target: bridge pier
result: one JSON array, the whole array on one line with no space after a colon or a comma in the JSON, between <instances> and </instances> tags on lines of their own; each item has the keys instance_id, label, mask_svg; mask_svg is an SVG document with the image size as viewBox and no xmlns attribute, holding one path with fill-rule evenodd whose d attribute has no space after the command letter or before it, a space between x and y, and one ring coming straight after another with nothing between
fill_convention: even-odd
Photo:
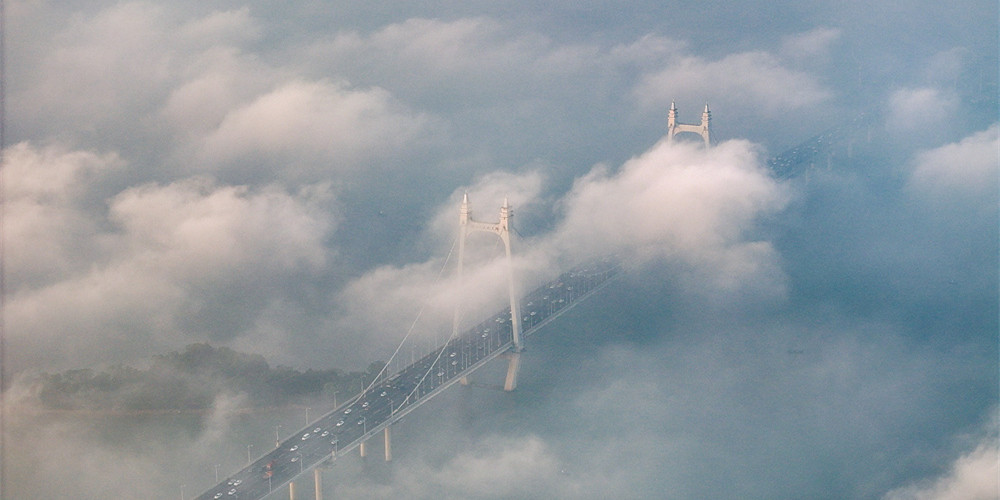
<instances>
[{"instance_id":1,"label":"bridge pier","mask_svg":"<svg viewBox=\"0 0 1000 500\"><path fill-rule=\"evenodd\" d=\"M390 427L385 427L383 431L384 431L384 443L385 461L391 461L391 434ZM363 441L359 446L359 453L362 458L367 458L367 441Z\"/></svg>"},{"instance_id":2,"label":"bridge pier","mask_svg":"<svg viewBox=\"0 0 1000 500\"><path fill-rule=\"evenodd\" d=\"M315 498L317 500L322 500L322 482L320 470L318 468L313 470L314 476Z\"/></svg>"},{"instance_id":3,"label":"bridge pier","mask_svg":"<svg viewBox=\"0 0 1000 500\"><path fill-rule=\"evenodd\" d=\"M384 427L384 445L385 461L387 462L391 461L391 436L390 427ZM321 500L320 498L316 500Z\"/></svg>"},{"instance_id":4,"label":"bridge pier","mask_svg":"<svg viewBox=\"0 0 1000 500\"><path fill-rule=\"evenodd\" d=\"M520 352L509 352L504 355L508 361L508 367L505 379L504 390L508 392L512 391L516 388L520 362Z\"/></svg>"}]
</instances>

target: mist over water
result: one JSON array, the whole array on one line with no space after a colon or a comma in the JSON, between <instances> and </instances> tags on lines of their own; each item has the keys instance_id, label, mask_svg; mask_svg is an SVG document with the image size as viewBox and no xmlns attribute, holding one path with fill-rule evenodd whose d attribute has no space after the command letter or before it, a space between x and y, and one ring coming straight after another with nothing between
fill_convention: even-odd
<instances>
[{"instance_id":1,"label":"mist over water","mask_svg":"<svg viewBox=\"0 0 1000 500\"><path fill-rule=\"evenodd\" d=\"M502 392L502 362L474 374L474 386L450 389L393 427L393 462L382 463L378 438L367 460L349 456L322 473L331 498L997 498L998 318L998 14L995 2L932 3L716 2L683 8L652 1L617 5L453 4L267 3L7 1L5 44L4 260L5 276L5 498L170 498L194 496L245 464L303 426L354 391L409 330L426 346L450 332L455 302L463 300L469 323L506 303L502 247L485 234L470 238L463 283L453 276L459 201L468 193L475 220L494 221L505 198L513 205L515 270L524 291L589 257L616 254L625 271L614 283L529 339L516 392ZM713 147L705 152L697 135L666 138L666 114L673 101L682 123L697 123L706 103L711 107ZM311 495L311 480L303 480L298 494Z\"/></svg>"}]
</instances>

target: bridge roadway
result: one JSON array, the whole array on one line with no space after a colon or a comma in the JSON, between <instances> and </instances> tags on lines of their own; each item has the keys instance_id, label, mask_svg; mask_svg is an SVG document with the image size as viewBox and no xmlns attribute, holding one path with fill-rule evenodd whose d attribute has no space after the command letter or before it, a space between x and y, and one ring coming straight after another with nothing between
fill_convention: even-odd
<instances>
[{"instance_id":1,"label":"bridge roadway","mask_svg":"<svg viewBox=\"0 0 1000 500\"><path fill-rule=\"evenodd\" d=\"M508 307L451 339L446 344L364 391L294 434L269 452L199 496L197 500L220 499L262 499L299 476L329 461L336 460L397 421L448 387L500 355L510 351L513 347L510 312ZM521 301L523 336L527 337L605 285L620 270L613 261L606 259L576 268L541 286L524 296Z\"/></svg>"}]
</instances>

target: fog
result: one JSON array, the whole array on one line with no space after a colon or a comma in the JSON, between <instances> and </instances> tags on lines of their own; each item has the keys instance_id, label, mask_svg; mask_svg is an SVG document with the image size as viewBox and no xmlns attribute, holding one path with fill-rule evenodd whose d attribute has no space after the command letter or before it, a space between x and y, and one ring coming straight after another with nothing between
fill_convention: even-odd
<instances>
[{"instance_id":1,"label":"fog","mask_svg":"<svg viewBox=\"0 0 1000 500\"><path fill-rule=\"evenodd\" d=\"M394 427L394 460L347 458L323 472L327 496L351 498L997 498L999 167L996 2L705 2L695 8L654 2L546 4L473 2L365 3L75 2L40 0L5 2L4 250L4 498L170 498L196 495L240 466L304 424L304 407L315 417L333 405L326 394L268 408L233 381L157 372L211 402L192 412L121 413L114 405L136 395L122 387L59 409L39 395L39 377L69 370L157 366L153 358L201 342L264 358L273 368L360 371L388 358L407 331L427 346L448 335L457 302L469 323L504 306L506 269L494 237L471 235L461 281L455 274L459 203L468 194L474 219L494 222L505 199L514 207L514 269L522 292L588 258L613 254L624 264L620 279L529 339L516 392L474 387L453 388ZM707 103L712 111L712 148L691 134L667 138L667 110L674 102L681 123L697 123ZM492 366L473 376L478 385L498 385L503 368Z\"/></svg>"}]
</instances>

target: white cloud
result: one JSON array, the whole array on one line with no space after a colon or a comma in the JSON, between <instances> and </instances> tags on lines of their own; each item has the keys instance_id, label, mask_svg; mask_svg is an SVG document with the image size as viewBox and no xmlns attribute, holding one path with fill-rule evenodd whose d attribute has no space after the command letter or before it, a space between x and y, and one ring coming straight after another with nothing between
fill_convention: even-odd
<instances>
[{"instance_id":1,"label":"white cloud","mask_svg":"<svg viewBox=\"0 0 1000 500\"><path fill-rule=\"evenodd\" d=\"M197 47L225 44L226 45L240 45L244 43L257 40L261 36L262 28L259 22L250 15L250 9L245 6L239 9L211 12L203 17L195 18L185 22L178 28L177 37L186 43L193 44Z\"/></svg>"},{"instance_id":2,"label":"white cloud","mask_svg":"<svg viewBox=\"0 0 1000 500\"><path fill-rule=\"evenodd\" d=\"M325 264L325 252L320 241L329 228L329 223L316 207L308 206L323 199L297 199L275 188L254 191L242 186L218 186L207 180L194 178L165 186L147 185L127 190L112 200L110 219L124 230L123 248L158 268L189 280L211 279L213 273L235 271L253 264L254 272L265 275L277 270L299 267L318 267ZM306 196L327 196L322 190Z\"/></svg>"},{"instance_id":3,"label":"white cloud","mask_svg":"<svg viewBox=\"0 0 1000 500\"><path fill-rule=\"evenodd\" d=\"M435 476L435 481L448 485L449 489L459 495L474 496L486 491L501 497L516 497L526 495L535 490L535 485L550 483L550 478L558 474L559 466L558 462L548 451L543 442L533 437L512 442L486 442L479 448L469 453L460 454L447 464Z\"/></svg>"},{"instance_id":4,"label":"white cloud","mask_svg":"<svg viewBox=\"0 0 1000 500\"><path fill-rule=\"evenodd\" d=\"M612 48L611 53L614 58L625 63L635 64L645 67L652 64L661 64L672 59L683 56L688 50L688 44L683 41L649 34L627 44L621 44Z\"/></svg>"},{"instance_id":5,"label":"white cloud","mask_svg":"<svg viewBox=\"0 0 1000 500\"><path fill-rule=\"evenodd\" d=\"M690 266L722 288L737 288L752 276L772 281L777 273L777 254L768 242L754 240L752 235L757 219L776 213L785 205L788 196L783 187L770 178L760 162L758 151L748 142L731 140L706 151L690 143L669 144L664 140L645 153L627 162L614 174L600 167L579 180L563 201L566 216L558 237L563 248L585 248L598 254L618 253L645 261L662 260Z\"/></svg>"},{"instance_id":6,"label":"white cloud","mask_svg":"<svg viewBox=\"0 0 1000 500\"><path fill-rule=\"evenodd\" d=\"M22 131L34 134L50 134L73 142L82 140L125 151L146 140L157 143L156 155L171 156L173 146L167 146L176 134L183 140L217 125L225 111L287 77L281 69L263 64L257 54L242 51L259 38L262 29L247 8L201 13L186 13L178 7L140 2L123 2L92 11L82 10L61 25L42 20L54 16L51 5L22 13L22 20L45 34L21 41L39 56L22 61L10 79L10 116ZM161 159L146 157L145 162Z\"/></svg>"},{"instance_id":7,"label":"white cloud","mask_svg":"<svg viewBox=\"0 0 1000 500\"><path fill-rule=\"evenodd\" d=\"M21 144L10 159L11 172L31 172L14 182L12 203L5 222L18 238L8 263L23 283L8 298L6 315L12 345L21 352L20 359L44 358L57 365L100 359L108 345L118 345L117 355L178 343L188 331L201 340L207 331L214 336L229 336L239 332L224 331L244 322L252 324L260 305L283 297L282 282L300 279L328 265L328 252L322 243L333 227L333 219L324 211L330 195L324 186L315 186L290 194L275 187L255 189L237 186L221 186L204 179L191 179L165 185L145 185L125 190L111 199L107 211L88 209L75 192L88 193L95 187L85 174L115 162L90 153L46 151L40 154ZM66 186L46 195L53 187L34 182L35 176L65 182ZM38 248L21 246L38 242Z\"/></svg>"},{"instance_id":8,"label":"white cloud","mask_svg":"<svg viewBox=\"0 0 1000 500\"><path fill-rule=\"evenodd\" d=\"M5 267L7 275L8 292L17 292L25 287L36 286L61 279L61 274L76 272L85 264L86 258L99 250L100 243L89 238L99 224L94 214L84 209L90 195L88 188L109 174L121 169L124 162L114 154L103 154L87 151L71 151L55 145L39 149L28 143L20 143L9 148L5 153Z\"/></svg>"},{"instance_id":9,"label":"white cloud","mask_svg":"<svg viewBox=\"0 0 1000 500\"><path fill-rule=\"evenodd\" d=\"M424 463L411 464L396 473L393 482L388 485L358 484L340 486L337 492L340 496L355 497L390 498L401 495L413 498L539 498L539 492L544 492L543 496L551 498L580 498L581 491L575 490L567 477L560 474L560 462L543 440L533 436L514 438L492 435L481 438L468 449L460 452L440 465Z\"/></svg>"},{"instance_id":10,"label":"white cloud","mask_svg":"<svg viewBox=\"0 0 1000 500\"><path fill-rule=\"evenodd\" d=\"M389 93L380 89L352 90L339 83L294 81L285 84L228 113L216 129L205 138L201 159L211 163L239 162L263 157L285 168L293 168L281 164L303 159L324 158L327 168L348 169L360 167L361 159L373 160L396 154L411 141L425 134L432 120L423 114L412 112L393 100Z\"/></svg>"},{"instance_id":11,"label":"white cloud","mask_svg":"<svg viewBox=\"0 0 1000 500\"><path fill-rule=\"evenodd\" d=\"M958 458L947 473L927 484L912 485L893 490L884 496L884 500L991 500L1000 497L1000 450L994 438L985 441L974 450Z\"/></svg>"},{"instance_id":12,"label":"white cloud","mask_svg":"<svg viewBox=\"0 0 1000 500\"><path fill-rule=\"evenodd\" d=\"M781 53L784 57L797 62L807 62L819 58L824 60L828 56L832 44L841 38L842 32L839 28L825 27L818 27L806 32L786 37L782 40Z\"/></svg>"},{"instance_id":13,"label":"white cloud","mask_svg":"<svg viewBox=\"0 0 1000 500\"><path fill-rule=\"evenodd\" d=\"M1000 128L995 124L986 129L967 137L958 142L948 144L918 154L908 181L909 189L926 200L938 203L960 202L973 203L992 210L996 209L998 174L1000 167Z\"/></svg>"},{"instance_id":14,"label":"white cloud","mask_svg":"<svg viewBox=\"0 0 1000 500\"><path fill-rule=\"evenodd\" d=\"M118 4L92 15L80 15L71 19L64 30L56 33L43 57L26 71L37 71L31 81L14 80L12 90L18 97L11 115L33 122L43 117L59 116L79 130L94 127L110 117L118 119L135 118L132 113L148 109L173 78L176 53L171 51L170 16L164 8L152 4L133 2Z\"/></svg>"},{"instance_id":15,"label":"white cloud","mask_svg":"<svg viewBox=\"0 0 1000 500\"><path fill-rule=\"evenodd\" d=\"M664 107L672 100L710 100L715 104L723 104L728 107L745 108L749 103L758 115L773 116L823 102L830 98L830 91L823 87L814 76L787 68L780 59L766 52L754 51L731 54L714 61L691 55L684 56L671 61L661 70L645 75L633 89L633 93L642 104L655 107Z\"/></svg>"},{"instance_id":16,"label":"white cloud","mask_svg":"<svg viewBox=\"0 0 1000 500\"><path fill-rule=\"evenodd\" d=\"M889 108L886 118L886 126L889 132L910 144L933 144L941 142L942 137L947 138L955 127L951 122L956 119L959 102L956 95L950 92L930 87L905 88L894 91L889 99Z\"/></svg>"},{"instance_id":17,"label":"white cloud","mask_svg":"<svg viewBox=\"0 0 1000 500\"><path fill-rule=\"evenodd\" d=\"M182 138L182 148L195 148L200 138L216 128L230 111L266 91L282 73L266 66L254 57L246 55L236 48L223 46L210 48L188 57L180 79L174 84L157 113L156 121L166 125L165 129Z\"/></svg>"},{"instance_id":18,"label":"white cloud","mask_svg":"<svg viewBox=\"0 0 1000 500\"><path fill-rule=\"evenodd\" d=\"M404 87L422 86L426 88L441 85L452 89L456 77L462 82L477 81L493 88L497 84L520 85L515 79L519 76L530 77L521 71L549 49L549 41L543 37L531 34L518 35L508 32L504 25L488 18L467 18L450 21L414 18L399 23L388 25L367 36L354 32L338 34L332 41L314 48L328 61L378 72L380 77L392 79L402 78Z\"/></svg>"}]
</instances>

